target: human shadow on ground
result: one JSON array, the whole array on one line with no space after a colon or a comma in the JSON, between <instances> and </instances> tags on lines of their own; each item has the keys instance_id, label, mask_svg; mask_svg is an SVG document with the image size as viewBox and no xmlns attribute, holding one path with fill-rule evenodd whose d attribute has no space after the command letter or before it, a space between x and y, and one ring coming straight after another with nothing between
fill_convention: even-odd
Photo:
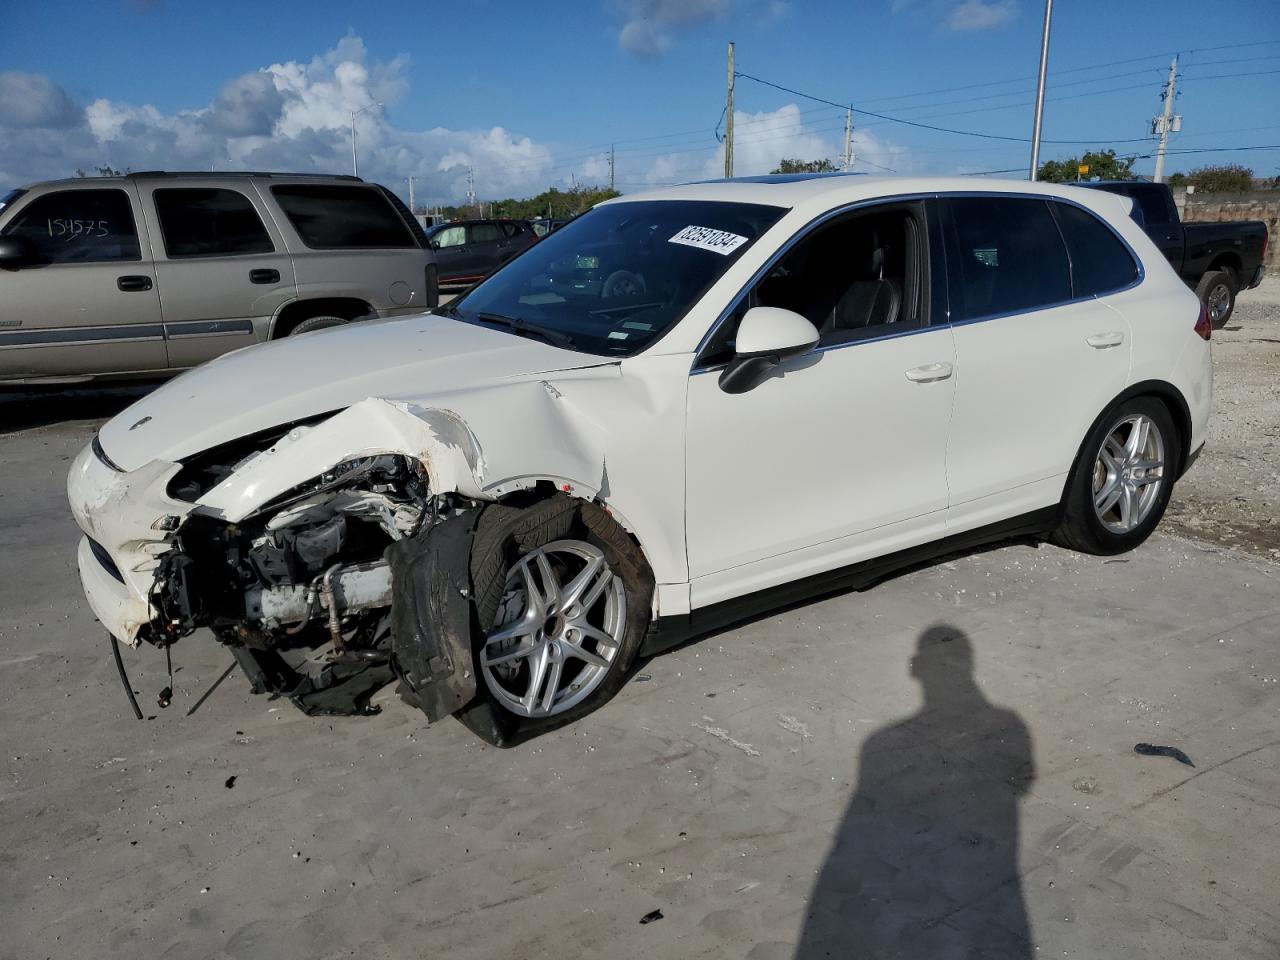
<instances>
[{"instance_id":1,"label":"human shadow on ground","mask_svg":"<svg viewBox=\"0 0 1280 960\"><path fill-rule=\"evenodd\" d=\"M963 631L943 625L926 629L919 639L909 672L922 685L924 701L918 712L872 734L863 745L857 768L858 783L810 898L795 959L839 958L843 960L989 958L1020 960L1034 956L1019 869L1019 800L1034 780L1032 748L1028 729L1015 712L991 704L974 681L972 643Z\"/></svg>"}]
</instances>

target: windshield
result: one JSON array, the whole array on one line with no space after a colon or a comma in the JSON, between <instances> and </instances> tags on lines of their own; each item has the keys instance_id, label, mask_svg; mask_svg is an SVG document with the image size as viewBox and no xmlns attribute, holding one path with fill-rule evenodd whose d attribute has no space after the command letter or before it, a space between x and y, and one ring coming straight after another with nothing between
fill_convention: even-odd
<instances>
[{"instance_id":1,"label":"windshield","mask_svg":"<svg viewBox=\"0 0 1280 960\"><path fill-rule=\"evenodd\" d=\"M678 322L716 280L785 212L783 208L730 202L670 200L619 203L600 206L554 231L449 308L448 313L467 322L500 323L518 332L550 331L549 338L583 352L625 356L641 351Z\"/></svg>"},{"instance_id":2,"label":"windshield","mask_svg":"<svg viewBox=\"0 0 1280 960\"><path fill-rule=\"evenodd\" d=\"M21 189L13 189L0 196L0 211L2 211L10 204L26 192Z\"/></svg>"}]
</instances>

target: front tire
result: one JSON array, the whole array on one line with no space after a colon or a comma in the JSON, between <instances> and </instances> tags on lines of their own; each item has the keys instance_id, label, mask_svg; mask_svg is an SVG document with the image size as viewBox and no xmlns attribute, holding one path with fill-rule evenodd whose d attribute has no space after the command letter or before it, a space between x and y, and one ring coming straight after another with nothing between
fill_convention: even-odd
<instances>
[{"instance_id":1,"label":"front tire","mask_svg":"<svg viewBox=\"0 0 1280 960\"><path fill-rule=\"evenodd\" d=\"M455 715L466 726L487 741L503 747L578 719L606 703L624 684L649 624L654 579L637 545L600 505L558 495L523 508L501 504L487 507L477 526L470 565L478 630L473 654L478 698Z\"/></svg>"},{"instance_id":2,"label":"front tire","mask_svg":"<svg viewBox=\"0 0 1280 960\"><path fill-rule=\"evenodd\" d=\"M1214 329L1220 329L1226 325L1234 311L1238 286L1233 272L1226 269L1219 269L1206 272L1197 286L1196 294L1208 310L1210 320Z\"/></svg>"},{"instance_id":3,"label":"front tire","mask_svg":"<svg viewBox=\"0 0 1280 960\"><path fill-rule=\"evenodd\" d=\"M1090 554L1109 555L1132 550L1145 541L1158 524L1166 508L1183 454L1180 438L1167 407L1154 397L1138 397L1118 404L1097 421L1081 449L1066 488L1062 523L1051 538L1059 545Z\"/></svg>"}]
</instances>

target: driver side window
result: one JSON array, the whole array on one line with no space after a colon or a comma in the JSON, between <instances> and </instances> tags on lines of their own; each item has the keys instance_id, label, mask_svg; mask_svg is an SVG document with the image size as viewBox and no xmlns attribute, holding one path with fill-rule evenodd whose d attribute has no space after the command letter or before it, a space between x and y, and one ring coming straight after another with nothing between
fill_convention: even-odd
<instances>
[{"instance_id":1,"label":"driver side window","mask_svg":"<svg viewBox=\"0 0 1280 960\"><path fill-rule=\"evenodd\" d=\"M699 364L704 367L728 362L732 358L738 325L750 307L767 306L784 308L805 316L820 331L819 347L840 345L894 334L926 324L927 308L924 260L927 247L922 208L918 203L858 211L835 219L813 230L776 262L739 303L704 350Z\"/></svg>"}]
</instances>

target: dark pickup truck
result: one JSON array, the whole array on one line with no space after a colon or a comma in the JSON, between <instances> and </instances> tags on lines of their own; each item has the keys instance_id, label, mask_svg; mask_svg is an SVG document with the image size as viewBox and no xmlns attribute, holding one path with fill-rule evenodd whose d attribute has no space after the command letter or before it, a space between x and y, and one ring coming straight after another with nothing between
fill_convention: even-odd
<instances>
[{"instance_id":1,"label":"dark pickup truck","mask_svg":"<svg viewBox=\"0 0 1280 960\"><path fill-rule=\"evenodd\" d=\"M1266 225L1260 221L1239 221L1216 223L1181 223L1171 191L1166 184L1140 181L1099 181L1079 184L1129 197L1134 201L1132 215L1187 283L1207 306L1213 326L1220 329L1227 322L1234 309L1237 290L1254 288L1261 282L1268 235Z\"/></svg>"}]
</instances>

